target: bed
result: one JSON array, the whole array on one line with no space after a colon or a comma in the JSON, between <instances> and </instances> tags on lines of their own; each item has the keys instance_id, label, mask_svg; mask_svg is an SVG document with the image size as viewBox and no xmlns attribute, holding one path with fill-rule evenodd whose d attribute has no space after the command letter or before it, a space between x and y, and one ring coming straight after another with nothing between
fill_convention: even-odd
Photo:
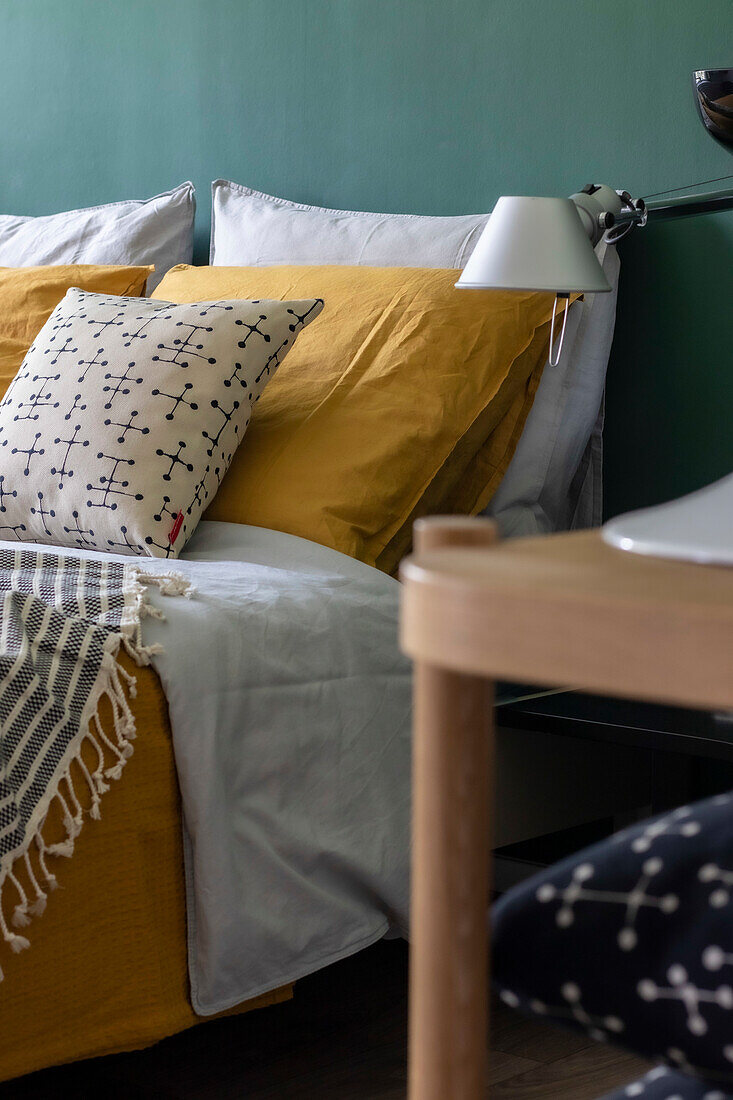
<instances>
[{"instance_id":1,"label":"bed","mask_svg":"<svg viewBox=\"0 0 733 1100\"><path fill-rule=\"evenodd\" d=\"M47 910L29 930L32 948L15 955L3 944L0 1010L6 1023L0 1069L3 1079L56 1063L143 1046L218 1013L229 999L242 1011L288 998L292 980L405 926L409 803L409 676L407 664L385 640L396 619L396 582L342 555L291 536L238 525L203 522L179 563L199 589L190 602L164 601L166 621L146 620L145 641L165 645L154 669L125 665L139 680L138 698L132 702L139 730L128 773L104 795L102 817L82 830L73 859L55 861L60 889L51 893ZM308 659L291 662L287 685L275 651L267 664L285 712L267 722L267 703L244 724L253 732L259 762L249 769L251 788L217 792L217 800L232 798L242 812L230 855L237 865L239 898L216 899L212 918L220 923L213 936L205 924L213 909L205 905L197 923L206 943L193 952L197 906L210 884L199 884L188 833L185 872L180 800L168 709L185 725L200 691L187 689L201 650L185 642L177 653L173 636L185 637L190 616L198 633L222 634L222 624L206 603L217 598L214 581L227 575L259 590L260 608L244 608L228 585L233 618L242 628L268 606L270 635L293 610L292 595L310 583L313 597L300 602L301 631L312 637ZM189 791L190 830L203 848L204 868L213 855L195 815L211 807L204 785ZM334 585L350 585L358 598L340 608L329 630L317 621L328 613ZM194 751L230 720L221 711L208 726L196 718L192 730ZM241 669L242 689L261 640L253 638L230 657ZM328 666L354 672L323 699L326 683L311 683ZM350 746L349 759L337 765L335 738ZM237 908L236 936L220 912ZM276 842L270 825L262 843L261 822L278 821ZM179 745L179 774L190 776ZM347 693L354 705L350 716L343 715ZM293 753L299 757L299 769L287 769ZM234 679L227 668L218 688ZM264 666L257 670L263 687L268 675ZM301 714L293 730L291 706ZM187 910L190 959L187 967Z\"/></svg>"},{"instance_id":2,"label":"bed","mask_svg":"<svg viewBox=\"0 0 733 1100\"><path fill-rule=\"evenodd\" d=\"M157 265L155 295L162 303L203 303L262 297L314 301L322 283L342 311L323 321L321 343L313 343L320 320L298 337L298 368L268 383L268 416L254 417L246 441L247 472L231 470L175 564L143 557L140 568L174 569L195 591L191 599L166 599L153 588L141 634L153 666L138 668L129 656L121 657L123 671L137 679L138 698L129 700L137 729L136 747L122 778L103 795L101 820L87 823L57 874L60 887L28 932L31 950L12 951L14 931L0 945L0 1010L6 1023L0 1080L66 1061L141 1047L220 1013L243 1012L289 998L296 980L387 935L406 935L408 920L410 670L397 648L397 583L390 575L407 547L413 518L441 508L494 514L507 533L520 534L597 522L599 507L603 380L613 326L613 302L574 304L568 333L573 352L554 375L543 372L547 331L541 302L507 358L490 417L475 401L433 436L434 411L414 433L408 404L383 468L405 468L403 496L368 454L333 480L334 498L309 510L292 506L327 483L326 469L345 452L339 419L355 400L370 400L391 375L396 346L408 364L413 327L397 327L397 343L381 343L345 397L342 358L320 374L318 391L304 396L303 379L316 377L361 294L391 308L408 283L413 316L422 285L430 285L429 306L419 305L422 326L433 308L442 319L452 273L485 219L400 218L304 207L217 180L211 268L190 268L191 185L172 192L176 209L166 207L163 255L131 245L115 252L113 263ZM9 264L0 295L16 304L15 329L0 333L0 382L4 391L67 283L112 309L110 295L140 294L151 267L61 270L67 258L62 249L32 277L43 290L37 313L28 312L33 298L10 265L30 261L3 258L3 224L0 218L0 262ZM287 463L294 406L336 442L291 466L311 473L296 489ZM89 534L77 520L77 546L24 536L23 548L76 561L126 562L114 535L105 551L86 549ZM352 364L363 361L364 332L384 331L385 306L378 303L378 317L354 322ZM449 358L435 375L437 409L447 406L442 386L455 387L455 368ZM348 493L373 508L371 481L383 492L374 522L370 511L351 514ZM430 471L417 498L412 490L428 456L445 445L446 457ZM64 845L64 822L50 813L45 843ZM147 210L133 203L134 241L156 238L138 227ZM415 350L416 377L425 378L425 340ZM456 330L449 327L441 338L455 355ZM242 486L258 470L260 497ZM603 260L613 280L618 272L612 249ZM119 424L123 437L139 429L132 418ZM100 480L95 490L106 502L111 482ZM39 499L41 532L51 521ZM125 550L138 538L123 526ZM479 340L471 330L465 362ZM30 895L32 884L18 872L20 886ZM102 725L115 716L101 708Z\"/></svg>"}]
</instances>

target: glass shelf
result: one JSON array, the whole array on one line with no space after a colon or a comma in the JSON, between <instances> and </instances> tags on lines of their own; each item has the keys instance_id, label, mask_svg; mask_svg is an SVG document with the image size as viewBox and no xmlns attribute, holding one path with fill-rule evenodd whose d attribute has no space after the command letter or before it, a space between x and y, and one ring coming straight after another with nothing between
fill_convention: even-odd
<instances>
[{"instance_id":1,"label":"glass shelf","mask_svg":"<svg viewBox=\"0 0 733 1100\"><path fill-rule=\"evenodd\" d=\"M560 694L569 694L571 689L563 688L550 688L533 685L520 684L502 681L496 684L495 707L501 707Z\"/></svg>"}]
</instances>

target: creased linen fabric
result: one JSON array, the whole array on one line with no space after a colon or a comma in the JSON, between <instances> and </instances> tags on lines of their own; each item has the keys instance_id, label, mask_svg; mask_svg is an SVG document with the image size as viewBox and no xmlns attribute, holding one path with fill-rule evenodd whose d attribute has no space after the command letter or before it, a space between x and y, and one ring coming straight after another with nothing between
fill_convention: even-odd
<instances>
[{"instance_id":1,"label":"creased linen fabric","mask_svg":"<svg viewBox=\"0 0 733 1100\"><path fill-rule=\"evenodd\" d=\"M200 1016L217 1012L353 954L393 930L405 931L408 919L411 726L411 668L397 645L399 583L381 572L324 547L282 533L235 524L203 522L177 568L196 586L196 599L168 601L167 624L146 623L146 641L164 642L166 652L153 659L168 700L187 835L186 858L189 965L192 1005Z\"/></svg>"},{"instance_id":2,"label":"creased linen fabric","mask_svg":"<svg viewBox=\"0 0 733 1100\"><path fill-rule=\"evenodd\" d=\"M154 611L164 611L167 621L145 618L145 643L165 647L153 660L167 698L184 813L189 965L192 1007L202 1017L223 1011L356 952L393 930L406 931L408 921L411 724L411 669L397 642L399 583L379 571L315 543L263 528L203 521L175 566L195 589L195 598L162 601L155 586L148 594ZM65 556L93 560L94 552L66 550ZM139 568L144 575L158 563L147 562Z\"/></svg>"},{"instance_id":3,"label":"creased linen fabric","mask_svg":"<svg viewBox=\"0 0 733 1100\"><path fill-rule=\"evenodd\" d=\"M274 298L309 298L318 291L328 302L322 318L299 338L297 348L267 390L250 427L246 445L236 457L207 515L210 519L240 522L280 530L314 540L392 573L410 546L413 521L421 515L464 510L461 505L482 507L508 465L536 388L553 306L552 294L496 292L477 303L472 294L455 290L456 270L335 265L310 267L173 268L156 293L175 302L215 298L249 298L255 293Z\"/></svg>"},{"instance_id":4,"label":"creased linen fabric","mask_svg":"<svg viewBox=\"0 0 733 1100\"><path fill-rule=\"evenodd\" d=\"M247 428L254 404L305 326L321 313L323 301L207 301L180 306L135 298L102 295L71 288L36 337L0 406L0 538L80 547L154 557L176 557L220 483Z\"/></svg>"},{"instance_id":5,"label":"creased linen fabric","mask_svg":"<svg viewBox=\"0 0 733 1100\"><path fill-rule=\"evenodd\" d=\"M192 1005L198 1015L217 1013L360 950L392 929L405 930L408 918L409 866L411 671L397 644L399 583L379 571L307 540L256 527L203 521L175 566L196 588L195 598L162 602L153 588L148 598L167 620L145 619L145 642L166 647L154 660L168 703L187 834L186 859L189 966ZM65 551L70 557L93 558L92 551ZM156 563L141 563L141 573Z\"/></svg>"},{"instance_id":6,"label":"creased linen fabric","mask_svg":"<svg viewBox=\"0 0 733 1100\"><path fill-rule=\"evenodd\" d=\"M220 266L236 266L362 264L375 267L398 266L460 268L465 265L488 219L489 213L441 217L331 209L295 202L263 193L230 181L219 179L212 182L212 224L210 248L210 264Z\"/></svg>"},{"instance_id":7,"label":"creased linen fabric","mask_svg":"<svg viewBox=\"0 0 733 1100\"><path fill-rule=\"evenodd\" d=\"M84 816L78 790L88 789L82 796L92 817L99 817L100 796L108 790L107 778L118 779L131 750L135 724L125 695L125 684L132 690L133 680L118 666L117 655L122 643L140 663L148 663L152 650L142 647L139 635L140 619L145 609L144 584L159 583L167 594L187 592L188 585L171 577L141 576L137 566L103 561L77 561L33 550L0 549L0 933L16 953L30 945L26 937L11 930L8 921L9 892L14 904L11 924L22 928L45 908L47 890L57 884L46 857L56 855L71 856ZM42 831L52 800L59 800L67 836L62 842L47 845ZM97 710L104 695L111 700L115 729L104 731ZM97 748L97 767L93 772L85 765L80 750L87 739ZM22 858L26 880L36 895L30 897L13 870ZM33 844L38 851L35 867L30 858Z\"/></svg>"},{"instance_id":8,"label":"creased linen fabric","mask_svg":"<svg viewBox=\"0 0 733 1100\"><path fill-rule=\"evenodd\" d=\"M0 268L0 400L17 374L33 340L70 288L74 287L99 293L138 296L144 296L146 281L152 269L146 266L135 268L114 266L69 265L14 268Z\"/></svg>"},{"instance_id":9,"label":"creased linen fabric","mask_svg":"<svg viewBox=\"0 0 733 1100\"><path fill-rule=\"evenodd\" d=\"M146 200L127 200L40 216L0 215L0 265L14 267L72 264L152 264L156 270L150 277L148 289L152 289L172 265L192 260L195 207L195 190L191 182L186 183Z\"/></svg>"},{"instance_id":10,"label":"creased linen fabric","mask_svg":"<svg viewBox=\"0 0 733 1100\"><path fill-rule=\"evenodd\" d=\"M524 535L600 524L602 500L602 399L615 319L619 264L616 249L601 242L595 251L614 293L587 295L571 309L561 362L550 370L544 370L529 415L512 460L486 513L495 517L504 535ZM488 220L488 213L447 217L379 213L318 207L266 194L221 178L212 182L212 226L210 256L211 265L301 265L332 264L410 267L463 268Z\"/></svg>"},{"instance_id":11,"label":"creased linen fabric","mask_svg":"<svg viewBox=\"0 0 733 1100\"><path fill-rule=\"evenodd\" d=\"M156 586L148 594L151 605L167 619L145 618L145 644L165 647L153 660L168 702L187 837L185 849L191 1004L198 1015L207 1016L284 985L359 950L393 930L404 931L408 923L411 726L411 669L397 642L399 583L381 572L313 542L256 527L203 520L175 568L195 589L194 599L161 600ZM92 551L66 550L66 558L97 559ZM144 576L159 563L139 563Z\"/></svg>"}]
</instances>

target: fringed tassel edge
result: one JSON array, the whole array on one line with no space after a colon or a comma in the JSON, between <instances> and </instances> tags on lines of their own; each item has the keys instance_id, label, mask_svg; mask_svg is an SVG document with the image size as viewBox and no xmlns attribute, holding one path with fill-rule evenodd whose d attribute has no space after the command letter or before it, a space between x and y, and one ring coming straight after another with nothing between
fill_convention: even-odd
<instances>
[{"instance_id":1,"label":"fringed tassel edge","mask_svg":"<svg viewBox=\"0 0 733 1100\"><path fill-rule=\"evenodd\" d=\"M165 620L164 613L148 602L146 589L150 586L156 586L163 596L182 596L189 600L195 591L188 579L179 572L156 574L143 569L135 564L126 565L123 587L125 603L121 627L123 636L122 641L126 651L140 666L148 666L153 655L163 652L163 647L156 643L150 646L142 645L142 620L147 617Z\"/></svg>"},{"instance_id":2,"label":"fringed tassel edge","mask_svg":"<svg viewBox=\"0 0 733 1100\"><path fill-rule=\"evenodd\" d=\"M76 792L72 767L76 765L90 793L89 817L100 819L100 797L110 789L106 779L119 779L125 764L134 751L131 743L135 737L135 720L127 698L136 696L136 680L119 663L112 649L120 641L129 655L141 666L149 665L151 656L162 651L161 645L143 646L141 634L141 621L146 617L164 619L163 613L147 602L147 586L157 586L163 596L180 596L190 598L194 590L185 576L176 572L155 575L135 565L126 566L123 587L125 602L120 635L112 636L100 672L101 685L91 698L92 713L88 720L84 719L77 751L58 780L47 809L34 834L27 838L24 850L16 855L11 865L0 872L0 934L15 954L30 947L29 939L10 930L5 916L6 884L10 883L18 898L13 910L12 923L16 928L29 926L32 916L40 916L46 908L48 892L57 888L57 879L47 866L47 856L72 857L75 841L83 826L84 810ZM64 841L47 844L43 835L47 814L54 801L58 804L66 833ZM104 730L99 715L100 702L106 696L112 708L115 739L111 739ZM97 752L97 766L92 773L82 757L82 747L87 740ZM23 860L28 883L34 894L33 901L15 871ZM34 842L37 850L37 870L33 865L29 849ZM0 968L0 982L4 976Z\"/></svg>"},{"instance_id":3,"label":"fringed tassel edge","mask_svg":"<svg viewBox=\"0 0 733 1100\"><path fill-rule=\"evenodd\" d=\"M127 696L134 698L136 694L135 680L118 662L109 651L102 663L102 686L93 697L94 710L89 721L84 723L84 733L79 742L77 751L56 783L56 790L49 800L48 808L35 833L27 838L25 850L18 854L0 879L0 934L13 952L18 953L30 947L30 940L12 931L5 916L8 894L6 887L10 883L17 897L10 921L15 928L27 928L33 916L39 916L45 911L48 892L57 888L57 878L47 866L47 856L70 858L74 851L75 841L82 829L85 812L74 785L80 781L88 788L90 799L86 811L92 819L100 819L100 797L110 789L106 779L119 779L125 764L133 752L132 742L136 735L134 718ZM66 834L64 841L47 844L43 835L47 814L55 801L59 808ZM101 701L107 697L113 713L114 739L107 734L102 725L99 712ZM93 772L82 757L82 749L86 741L96 750L97 764ZM25 868L27 883L33 892L32 899L17 874L22 861ZM37 868L33 866L30 852L33 842L36 848ZM75 781L72 771L75 765L78 770ZM0 982L4 976L0 968Z\"/></svg>"}]
</instances>

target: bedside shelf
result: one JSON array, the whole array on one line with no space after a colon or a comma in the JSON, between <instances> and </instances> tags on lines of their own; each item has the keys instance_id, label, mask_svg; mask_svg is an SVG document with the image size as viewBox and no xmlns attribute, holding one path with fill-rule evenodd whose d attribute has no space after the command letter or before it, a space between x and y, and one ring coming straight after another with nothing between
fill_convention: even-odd
<instances>
[{"instance_id":1,"label":"bedside shelf","mask_svg":"<svg viewBox=\"0 0 733 1100\"><path fill-rule=\"evenodd\" d=\"M681 753L733 762L733 714L718 714L708 711L566 691L538 696L521 695L522 689L517 685L506 685L507 699L514 692L515 698L503 706L498 720L504 728L541 730L585 739L600 740L657 751Z\"/></svg>"}]
</instances>

